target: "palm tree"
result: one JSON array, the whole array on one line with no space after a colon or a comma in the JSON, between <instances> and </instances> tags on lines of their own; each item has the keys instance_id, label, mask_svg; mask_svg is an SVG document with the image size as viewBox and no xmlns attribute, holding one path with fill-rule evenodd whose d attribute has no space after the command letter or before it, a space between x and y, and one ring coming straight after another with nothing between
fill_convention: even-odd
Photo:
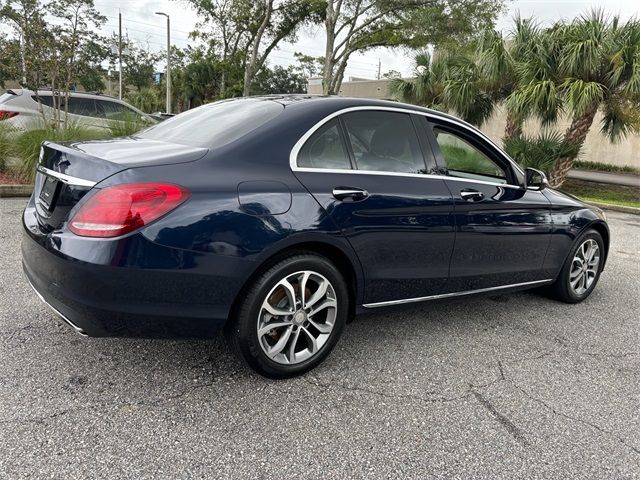
<instances>
[{"instance_id":1,"label":"palm tree","mask_svg":"<svg viewBox=\"0 0 640 480\"><path fill-rule=\"evenodd\" d=\"M495 105L490 92L487 91L487 86L483 75L472 53L462 52L454 52L443 50L432 55L427 52L422 52L416 55L416 76L412 79L394 79L391 85L391 90L394 95L403 101L420 105L444 111L451 111L468 122L479 126L491 116Z\"/></svg>"},{"instance_id":2,"label":"palm tree","mask_svg":"<svg viewBox=\"0 0 640 480\"><path fill-rule=\"evenodd\" d=\"M634 18L623 24L617 16L610 19L601 11L595 10L569 23L559 23L538 34L530 55L526 55L516 67L519 86L507 100L508 108L521 119L536 114L546 125L555 122L560 114L566 111L571 117L571 122L564 135L564 143L577 146L574 153L559 158L550 173L551 184L557 187L562 185L590 130L597 112L600 108L604 114L600 131L614 142L639 129L638 112L640 105L640 22Z\"/></svg>"},{"instance_id":3,"label":"palm tree","mask_svg":"<svg viewBox=\"0 0 640 480\"><path fill-rule=\"evenodd\" d=\"M515 63L512 51L514 47L524 51L525 42L529 40L529 35L521 34L513 40L506 40L499 31L489 30L480 36L475 47L453 51L449 50L437 51L433 58L427 53L421 53L416 56L416 78L411 80L396 79L392 85L392 92L401 100L455 113L467 121L479 126L491 116L496 105L504 100L515 88ZM523 120L508 112L505 138L521 135Z\"/></svg>"}]
</instances>

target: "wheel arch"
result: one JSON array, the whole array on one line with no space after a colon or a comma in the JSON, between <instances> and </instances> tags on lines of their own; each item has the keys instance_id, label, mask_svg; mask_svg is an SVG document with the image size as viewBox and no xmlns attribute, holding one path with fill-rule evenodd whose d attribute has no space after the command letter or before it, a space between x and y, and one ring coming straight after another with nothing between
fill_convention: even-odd
<instances>
[{"instance_id":1,"label":"wheel arch","mask_svg":"<svg viewBox=\"0 0 640 480\"><path fill-rule=\"evenodd\" d=\"M603 264L603 269L606 263L608 256L610 245L610 232L606 224L602 221L597 220L589 224L585 229L585 231L589 229L593 229L597 231L601 235L603 239L605 250L605 260Z\"/></svg>"},{"instance_id":2,"label":"wheel arch","mask_svg":"<svg viewBox=\"0 0 640 480\"><path fill-rule=\"evenodd\" d=\"M349 316L348 321L352 320L355 315L357 307L361 303L363 276L361 266L357 258L352 257L340 246L333 242L317 239L307 239L285 245L276 250L271 250L256 262L256 266L237 293L230 309L226 324L230 323L235 318L241 300L254 281L265 271L288 256L301 253L310 253L322 256L334 264L344 277L348 287L350 300L349 305Z\"/></svg>"}]
</instances>

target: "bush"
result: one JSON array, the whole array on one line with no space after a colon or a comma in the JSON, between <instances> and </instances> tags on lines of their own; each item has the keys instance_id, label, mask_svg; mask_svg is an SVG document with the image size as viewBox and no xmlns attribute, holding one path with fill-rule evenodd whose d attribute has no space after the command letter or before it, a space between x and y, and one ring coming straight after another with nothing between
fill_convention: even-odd
<instances>
[{"instance_id":1,"label":"bush","mask_svg":"<svg viewBox=\"0 0 640 480\"><path fill-rule=\"evenodd\" d=\"M528 136L524 135L504 140L504 146L507 153L519 164L524 168L530 167L543 171L548 175L553 168L557 160L564 157L571 157L577 155L580 150L578 146L570 144L564 141L561 133L553 131L541 133L539 136Z\"/></svg>"},{"instance_id":2,"label":"bush","mask_svg":"<svg viewBox=\"0 0 640 480\"><path fill-rule=\"evenodd\" d=\"M38 162L42 142L47 141L58 142L79 141L104 138L108 136L108 133L77 125L71 124L63 128L55 128L50 125L43 123L36 128L24 132L18 135L14 142L15 153L22 159L21 174L31 181L33 180Z\"/></svg>"},{"instance_id":3,"label":"bush","mask_svg":"<svg viewBox=\"0 0 640 480\"><path fill-rule=\"evenodd\" d=\"M117 119L110 119L108 123L109 137L123 137L130 136L150 125L140 120L136 114L127 114Z\"/></svg>"},{"instance_id":4,"label":"bush","mask_svg":"<svg viewBox=\"0 0 640 480\"><path fill-rule=\"evenodd\" d=\"M14 128L7 124L0 123L0 172L6 170L6 162L9 157L13 154L13 137L15 132Z\"/></svg>"}]
</instances>

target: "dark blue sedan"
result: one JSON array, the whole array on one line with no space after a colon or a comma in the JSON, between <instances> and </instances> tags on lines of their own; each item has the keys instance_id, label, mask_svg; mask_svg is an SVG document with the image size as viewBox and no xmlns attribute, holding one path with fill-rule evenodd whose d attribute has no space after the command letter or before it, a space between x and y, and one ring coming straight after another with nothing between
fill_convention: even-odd
<instances>
[{"instance_id":1,"label":"dark blue sedan","mask_svg":"<svg viewBox=\"0 0 640 480\"><path fill-rule=\"evenodd\" d=\"M34 192L24 212L23 264L27 278L40 297L80 334L95 336L209 336L223 329L237 352L252 368L269 377L285 377L303 373L321 362L336 344L346 322L358 312L393 305L483 293L546 286L547 291L564 302L577 303L588 297L599 280L609 249L609 231L602 211L549 188L542 172L522 169L477 129L451 116L418 107L390 102L332 97L274 96L220 101L188 111L129 138L68 144L43 143Z\"/></svg>"}]
</instances>

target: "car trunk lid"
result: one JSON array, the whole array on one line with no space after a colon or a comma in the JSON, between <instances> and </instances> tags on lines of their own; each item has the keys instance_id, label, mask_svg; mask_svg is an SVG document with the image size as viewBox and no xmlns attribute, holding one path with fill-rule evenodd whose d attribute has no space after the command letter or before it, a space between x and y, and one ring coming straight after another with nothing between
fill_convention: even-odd
<instances>
[{"instance_id":1,"label":"car trunk lid","mask_svg":"<svg viewBox=\"0 0 640 480\"><path fill-rule=\"evenodd\" d=\"M136 167L190 162L202 158L209 149L181 145L153 140L139 139L132 137L124 139L96 141L66 144L58 144L50 142L43 143L37 168L34 190L34 196L37 217L40 224L47 232L61 227L68 218L71 211L80 200L99 182L121 171Z\"/></svg>"}]
</instances>

